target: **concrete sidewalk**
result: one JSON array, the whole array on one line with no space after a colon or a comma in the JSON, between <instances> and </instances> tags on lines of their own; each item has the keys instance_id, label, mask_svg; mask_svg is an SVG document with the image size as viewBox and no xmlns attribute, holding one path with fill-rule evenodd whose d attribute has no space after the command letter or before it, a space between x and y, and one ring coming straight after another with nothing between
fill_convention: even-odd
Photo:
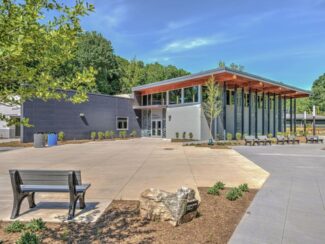
<instances>
[{"instance_id":1,"label":"concrete sidewalk","mask_svg":"<svg viewBox=\"0 0 325 244\"><path fill-rule=\"evenodd\" d=\"M259 244L264 243L325 243L325 187L325 151L320 149L325 147L324 145L310 145L302 144L300 145L285 145L261 147L236 147L235 149L243 155L253 161L271 174L261 190L257 194L251 205L238 226L229 243Z\"/></svg>"},{"instance_id":2,"label":"concrete sidewalk","mask_svg":"<svg viewBox=\"0 0 325 244\"><path fill-rule=\"evenodd\" d=\"M81 170L83 182L88 182L92 184L86 195L87 209L78 212L77 221L95 221L113 199L128 199L133 200L138 199L141 192L150 187L155 187L170 191L174 191L184 185L195 189L199 186L212 186L217 180L222 180L229 186L238 185L244 182L248 183L250 187L260 188L269 174L233 150L212 150L208 148L186 147L178 143L172 143L168 141L159 139L144 139L113 141L93 142L82 144L67 145L41 149L29 148L0 153L0 219L9 220L12 207L12 192L8 170L13 168L22 169L72 169ZM39 194L35 197L38 207L29 211L26 200L22 209L20 219L25 220L41 217L47 221L61 221L66 217L68 209L68 194Z\"/></svg>"}]
</instances>

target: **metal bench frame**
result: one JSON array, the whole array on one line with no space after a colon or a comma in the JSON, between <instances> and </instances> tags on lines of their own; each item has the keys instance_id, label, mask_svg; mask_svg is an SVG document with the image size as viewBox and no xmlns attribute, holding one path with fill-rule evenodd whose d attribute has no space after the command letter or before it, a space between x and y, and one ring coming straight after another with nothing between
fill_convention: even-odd
<instances>
[{"instance_id":1,"label":"metal bench frame","mask_svg":"<svg viewBox=\"0 0 325 244\"><path fill-rule=\"evenodd\" d=\"M259 140L258 140L253 136L245 136L244 138L245 142L245 146L247 146L247 144L250 144L251 147L253 145L254 147L256 143L257 144L259 145Z\"/></svg>"},{"instance_id":2,"label":"metal bench frame","mask_svg":"<svg viewBox=\"0 0 325 244\"><path fill-rule=\"evenodd\" d=\"M86 207L85 200L85 195L86 191L90 186L90 184L81 184L81 175L80 171L65 171L47 170L49 171L41 170L9 170L13 192L13 196L14 198L11 219L18 218L20 210L22 201L26 198L28 199L29 207L32 208L36 207L35 200L35 192L65 192L69 193L70 199L68 215L68 220L74 219L77 201L79 200L80 209L84 209ZM34 185L28 183L28 179L24 180L24 177L21 176L20 172L28 173L32 174L33 180L37 180L37 177L40 176L44 177L44 174L49 173L57 173L68 179L65 181L53 180L59 184L51 184L53 185L46 184L41 181L37 181L38 183ZM30 185L30 189L23 190L24 185ZM45 186L41 188L38 186Z\"/></svg>"},{"instance_id":3,"label":"metal bench frame","mask_svg":"<svg viewBox=\"0 0 325 244\"><path fill-rule=\"evenodd\" d=\"M297 142L299 144L300 144L300 140L298 139L294 136L289 136L287 137L288 143L288 145L291 141L293 145L294 144Z\"/></svg>"},{"instance_id":4,"label":"metal bench frame","mask_svg":"<svg viewBox=\"0 0 325 244\"><path fill-rule=\"evenodd\" d=\"M266 137L268 136L258 136L258 139L257 139L259 143L262 143L266 146L268 143L271 147L272 141L268 138Z\"/></svg>"},{"instance_id":5,"label":"metal bench frame","mask_svg":"<svg viewBox=\"0 0 325 244\"><path fill-rule=\"evenodd\" d=\"M286 138L283 136L278 136L276 137L277 141L276 144L279 144L281 142L283 146L285 143L285 141L288 145L289 143L289 142L288 138Z\"/></svg>"},{"instance_id":6,"label":"metal bench frame","mask_svg":"<svg viewBox=\"0 0 325 244\"><path fill-rule=\"evenodd\" d=\"M313 143L319 143L319 142L323 143L323 139L319 138L319 136L306 136L306 143L310 142Z\"/></svg>"}]
</instances>

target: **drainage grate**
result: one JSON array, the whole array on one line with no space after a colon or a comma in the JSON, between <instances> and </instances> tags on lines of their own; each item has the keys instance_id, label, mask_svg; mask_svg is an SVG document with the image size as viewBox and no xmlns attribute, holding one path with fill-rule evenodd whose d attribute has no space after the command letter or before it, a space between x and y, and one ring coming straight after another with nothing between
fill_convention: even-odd
<instances>
[{"instance_id":1,"label":"drainage grate","mask_svg":"<svg viewBox=\"0 0 325 244\"><path fill-rule=\"evenodd\" d=\"M164 150L174 150L174 148L164 148Z\"/></svg>"}]
</instances>

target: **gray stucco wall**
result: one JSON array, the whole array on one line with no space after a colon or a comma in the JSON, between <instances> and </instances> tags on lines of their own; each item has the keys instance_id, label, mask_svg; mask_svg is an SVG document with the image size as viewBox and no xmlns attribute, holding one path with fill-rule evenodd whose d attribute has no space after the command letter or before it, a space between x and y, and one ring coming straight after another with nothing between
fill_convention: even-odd
<instances>
[{"instance_id":1,"label":"gray stucco wall","mask_svg":"<svg viewBox=\"0 0 325 244\"><path fill-rule=\"evenodd\" d=\"M113 130L117 135L116 124L116 116L128 117L128 134L134 129L140 134L140 127L138 122L138 118L132 107L133 101L132 99L96 94L89 94L89 101L81 104L73 104L69 102L51 100L46 102L39 100L28 101L23 104L22 111L22 116L30 119L31 128L24 127L21 134L21 140L24 142L29 142L33 141L33 134L36 132L55 132L64 131L66 139L90 139L90 131L100 131ZM84 121L80 116L82 112L85 116Z\"/></svg>"}]
</instances>

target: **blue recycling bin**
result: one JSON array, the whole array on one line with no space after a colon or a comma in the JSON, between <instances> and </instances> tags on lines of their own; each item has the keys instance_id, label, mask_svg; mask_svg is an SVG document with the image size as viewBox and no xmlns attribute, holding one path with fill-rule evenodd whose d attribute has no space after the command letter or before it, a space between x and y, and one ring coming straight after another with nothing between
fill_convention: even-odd
<instances>
[{"instance_id":1,"label":"blue recycling bin","mask_svg":"<svg viewBox=\"0 0 325 244\"><path fill-rule=\"evenodd\" d=\"M57 134L55 133L48 133L48 147L55 146L57 145Z\"/></svg>"}]
</instances>

